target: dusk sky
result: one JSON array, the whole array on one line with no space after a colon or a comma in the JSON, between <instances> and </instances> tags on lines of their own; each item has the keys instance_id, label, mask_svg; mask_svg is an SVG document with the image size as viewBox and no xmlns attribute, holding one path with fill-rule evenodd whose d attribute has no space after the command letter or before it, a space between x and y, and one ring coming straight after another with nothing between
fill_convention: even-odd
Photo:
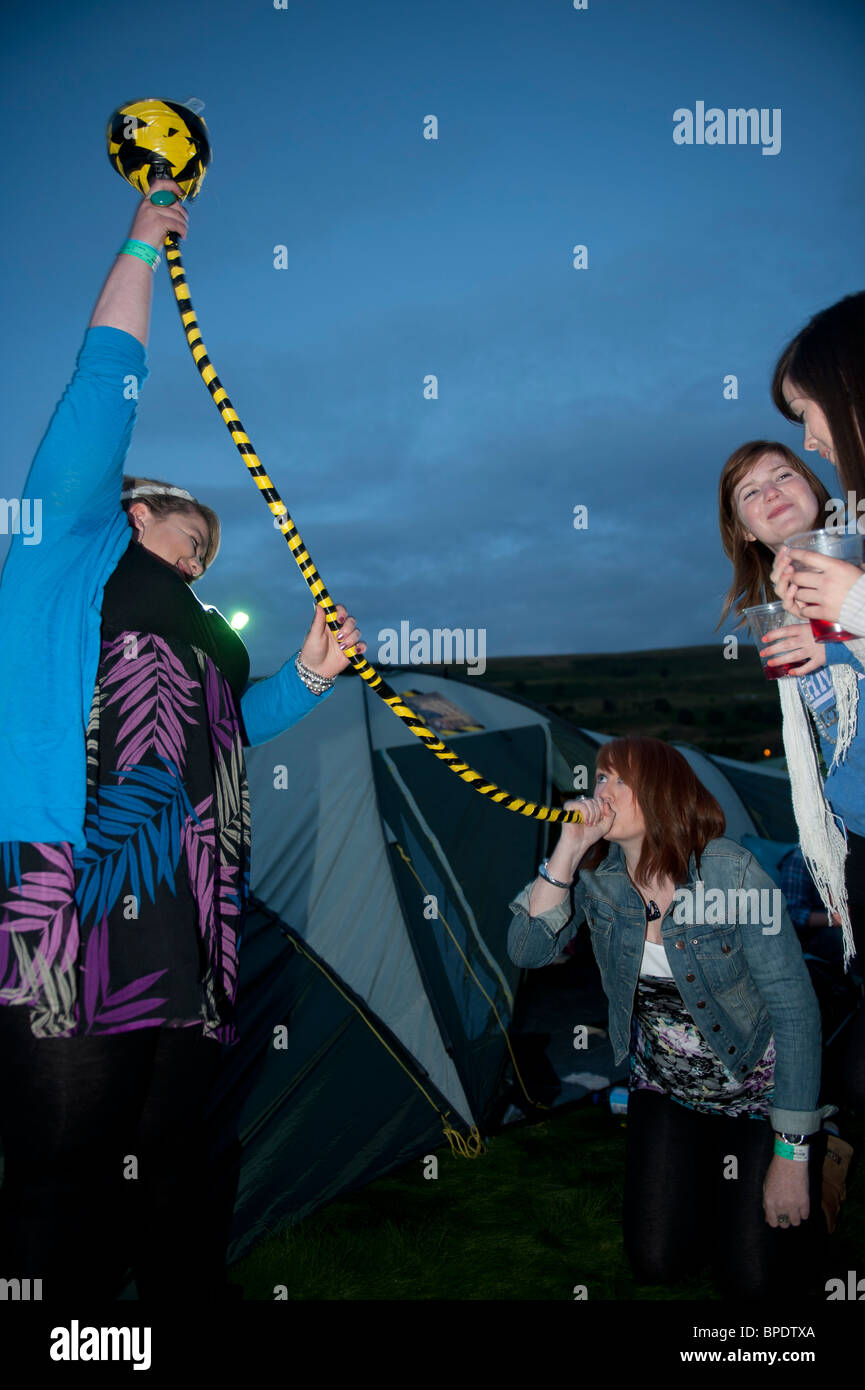
<instances>
[{"instance_id":1,"label":"dusk sky","mask_svg":"<svg viewBox=\"0 0 865 1390\"><path fill-rule=\"evenodd\" d=\"M375 662L380 629L411 626L485 629L488 656L647 649L711 642L729 575L717 535L716 480L727 454L749 438L778 439L801 451L802 435L773 409L767 389L777 353L815 311L862 287L865 10L859 0L735 0L687 7L678 0L592 0L580 11L568 0L286 0L182 0L165 10L50 1L6 16L3 47L7 214L2 495L20 497L31 458L70 373L98 289L131 222L137 197L107 163L104 123L117 105L140 97L201 98L214 152L184 250L191 291L211 358L333 595L356 615ZM243 608L254 675L271 672L299 645L312 613L307 589L193 367L163 265L158 274L149 363L128 470L170 478L216 509L224 521L223 551L196 592L228 614ZM757 107L776 122L777 154L753 145L675 143L674 111ZM738 400L723 399L725 375L738 377ZM816 458L816 470L837 494L834 472ZM424 399L424 378L437 377L439 399ZM587 246L587 269L574 269L574 246ZM274 247L287 246L288 269L274 268ZM589 509L586 529L573 528L575 506ZM433 115L439 138L424 139L424 118Z\"/></svg>"}]
</instances>

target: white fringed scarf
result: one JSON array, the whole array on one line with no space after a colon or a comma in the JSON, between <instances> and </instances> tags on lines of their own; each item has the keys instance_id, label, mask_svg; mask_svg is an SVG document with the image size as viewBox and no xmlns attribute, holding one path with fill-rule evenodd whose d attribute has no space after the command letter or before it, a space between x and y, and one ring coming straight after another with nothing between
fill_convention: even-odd
<instances>
[{"instance_id":1,"label":"white fringed scarf","mask_svg":"<svg viewBox=\"0 0 865 1390\"><path fill-rule=\"evenodd\" d=\"M845 971L854 953L854 948L845 883L846 838L824 796L814 739L804 702L797 687L796 677L781 677L778 682L782 713L784 746L790 779L794 812L804 859L831 922L833 912L837 912L842 922ZM857 723L858 681L856 674L848 665L829 667L834 690L838 717L836 747L830 771L845 758L856 732Z\"/></svg>"}]
</instances>

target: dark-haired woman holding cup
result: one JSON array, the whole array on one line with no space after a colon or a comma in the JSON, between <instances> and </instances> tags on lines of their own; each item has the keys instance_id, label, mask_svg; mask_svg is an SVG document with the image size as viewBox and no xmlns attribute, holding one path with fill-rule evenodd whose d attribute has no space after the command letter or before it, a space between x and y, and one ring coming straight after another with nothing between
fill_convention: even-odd
<instances>
[{"instance_id":1,"label":"dark-haired woman holding cup","mask_svg":"<svg viewBox=\"0 0 865 1390\"><path fill-rule=\"evenodd\" d=\"M773 374L772 395L775 405L787 419L804 427L804 449L819 452L838 472L851 525L865 526L865 291L848 296L814 316L781 353ZM779 549L771 577L779 596L803 617L837 623L858 637L865 638L865 577L857 565L824 555L819 561L786 547ZM865 655L865 641L853 649L861 660ZM795 571L794 561L805 568Z\"/></svg>"}]
</instances>

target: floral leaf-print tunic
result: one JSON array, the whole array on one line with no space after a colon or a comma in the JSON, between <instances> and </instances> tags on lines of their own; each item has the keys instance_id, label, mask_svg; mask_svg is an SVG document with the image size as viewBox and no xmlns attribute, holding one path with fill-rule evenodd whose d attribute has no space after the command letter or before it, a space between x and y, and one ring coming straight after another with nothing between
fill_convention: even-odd
<instances>
[{"instance_id":1,"label":"floral leaf-print tunic","mask_svg":"<svg viewBox=\"0 0 865 1390\"><path fill-rule=\"evenodd\" d=\"M250 823L239 710L250 667L244 645L216 611L203 609L177 570L133 541L103 591L101 654L87 733L86 848L76 854L69 844L4 843L0 848L0 1004L29 1007L32 1034L40 1038L121 1033L147 1027L198 1027L215 1040L234 1043L238 945L248 888Z\"/></svg>"},{"instance_id":2,"label":"floral leaf-print tunic","mask_svg":"<svg viewBox=\"0 0 865 1390\"><path fill-rule=\"evenodd\" d=\"M693 1020L674 980L642 975L638 983L633 1020L630 1056L630 1086L632 1090L647 1089L662 1092L688 1108L707 1114L746 1115L756 1118L768 1117L773 1095L775 1053L774 1039L770 1038L763 1056L749 1073L742 1077L726 1069L708 1045Z\"/></svg>"}]
</instances>

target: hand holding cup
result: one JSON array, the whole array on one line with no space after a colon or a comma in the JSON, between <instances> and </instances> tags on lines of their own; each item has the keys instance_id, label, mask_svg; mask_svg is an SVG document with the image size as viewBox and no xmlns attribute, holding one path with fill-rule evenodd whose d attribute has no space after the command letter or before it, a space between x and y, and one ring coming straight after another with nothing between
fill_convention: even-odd
<instances>
[{"instance_id":1,"label":"hand holding cup","mask_svg":"<svg viewBox=\"0 0 865 1390\"><path fill-rule=\"evenodd\" d=\"M824 645L815 640L810 622L805 622L771 629L762 635L761 658L767 667L772 668L782 664L789 669L795 662L797 676L805 675L823 666L826 658Z\"/></svg>"},{"instance_id":2,"label":"hand holding cup","mask_svg":"<svg viewBox=\"0 0 865 1390\"><path fill-rule=\"evenodd\" d=\"M784 548L776 559L776 568L784 552L788 558L788 568L782 572L788 576L787 592L791 591L799 613L804 617L830 623L838 623L843 602L848 592L862 576L862 571L858 566L847 561L810 551Z\"/></svg>"}]
</instances>

